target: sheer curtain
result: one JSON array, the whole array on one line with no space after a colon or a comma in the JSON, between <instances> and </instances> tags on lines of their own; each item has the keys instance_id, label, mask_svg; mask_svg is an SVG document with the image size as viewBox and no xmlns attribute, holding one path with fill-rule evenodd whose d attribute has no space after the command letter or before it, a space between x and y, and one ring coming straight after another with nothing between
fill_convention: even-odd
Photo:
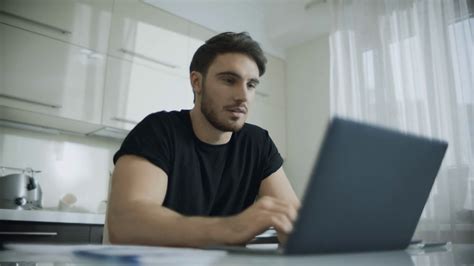
<instances>
[{"instance_id":1,"label":"sheer curtain","mask_svg":"<svg viewBox=\"0 0 474 266\"><path fill-rule=\"evenodd\" d=\"M415 237L433 241L474 242L474 35L473 0L332 0L333 27L330 36L331 68L330 86L331 113L359 120L368 121L409 132L444 139L449 142L449 147L433 189L418 226Z\"/></svg>"}]
</instances>

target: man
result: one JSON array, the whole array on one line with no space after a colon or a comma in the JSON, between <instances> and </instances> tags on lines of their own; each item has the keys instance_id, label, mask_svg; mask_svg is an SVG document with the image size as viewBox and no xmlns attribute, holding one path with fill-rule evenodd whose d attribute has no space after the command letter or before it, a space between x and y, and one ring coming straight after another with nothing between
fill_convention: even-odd
<instances>
[{"instance_id":1,"label":"man","mask_svg":"<svg viewBox=\"0 0 474 266\"><path fill-rule=\"evenodd\" d=\"M115 169L113 173L106 227L110 243L199 247L220 244L244 244L272 226L277 230L281 243L292 229L292 224L296 217L299 202L282 168L283 161L267 131L256 126L245 123L250 105L254 98L260 75L264 75L266 60L260 47L247 33L236 33L226 32L213 37L196 51L190 66L190 80L195 98L194 109L170 112L159 112L149 115L131 131L114 157Z\"/></svg>"}]
</instances>

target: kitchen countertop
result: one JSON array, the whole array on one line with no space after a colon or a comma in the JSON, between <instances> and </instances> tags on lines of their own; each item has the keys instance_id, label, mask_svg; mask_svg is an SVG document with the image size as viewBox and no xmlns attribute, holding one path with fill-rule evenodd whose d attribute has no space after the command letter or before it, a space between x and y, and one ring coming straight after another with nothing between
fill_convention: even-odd
<instances>
[{"instance_id":1,"label":"kitchen countertop","mask_svg":"<svg viewBox=\"0 0 474 266\"><path fill-rule=\"evenodd\" d=\"M22 210L4 209L0 209L0 220L14 221L37 222L65 223L84 224L94 224L103 225L105 220L105 214L89 213L69 212L49 210Z\"/></svg>"}]
</instances>

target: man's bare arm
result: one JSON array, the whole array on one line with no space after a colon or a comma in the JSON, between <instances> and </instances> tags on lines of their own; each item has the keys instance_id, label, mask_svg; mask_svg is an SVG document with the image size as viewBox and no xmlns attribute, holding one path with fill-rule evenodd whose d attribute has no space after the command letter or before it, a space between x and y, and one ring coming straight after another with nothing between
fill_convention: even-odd
<instances>
[{"instance_id":1,"label":"man's bare arm","mask_svg":"<svg viewBox=\"0 0 474 266\"><path fill-rule=\"evenodd\" d=\"M270 197L278 200L287 205L286 207L293 217L297 216L298 209L300 208L300 202L295 193L282 167L279 168L279 169L269 176L262 181L259 190L259 197ZM280 243L285 243L287 239L288 232L280 230L277 227L278 237ZM292 225L290 231L293 227Z\"/></svg>"},{"instance_id":2,"label":"man's bare arm","mask_svg":"<svg viewBox=\"0 0 474 266\"><path fill-rule=\"evenodd\" d=\"M269 176L262 181L259 190L259 197L267 196L277 198L292 205L294 208L298 209L300 206L300 202L295 193L282 167L279 168L279 169Z\"/></svg>"},{"instance_id":3,"label":"man's bare arm","mask_svg":"<svg viewBox=\"0 0 474 266\"><path fill-rule=\"evenodd\" d=\"M271 197L263 197L253 205L238 215L223 218L195 217L184 216L176 212L162 206L167 188L167 175L163 170L140 157L129 155L124 155L117 161L112 180L112 185L107 219L110 242L118 244L132 244L197 247L219 244L238 244L245 243L272 225L281 232L289 232L291 228L291 223L295 218L295 214L288 209L285 203Z\"/></svg>"}]
</instances>

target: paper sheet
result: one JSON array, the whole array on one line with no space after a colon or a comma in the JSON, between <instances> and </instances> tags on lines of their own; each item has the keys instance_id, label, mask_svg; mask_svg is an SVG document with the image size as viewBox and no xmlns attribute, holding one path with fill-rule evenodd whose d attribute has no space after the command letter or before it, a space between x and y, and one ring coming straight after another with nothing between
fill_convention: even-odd
<instances>
[{"instance_id":1,"label":"paper sheet","mask_svg":"<svg viewBox=\"0 0 474 266\"><path fill-rule=\"evenodd\" d=\"M191 259L194 261L208 262L226 255L228 253L224 251L205 250L189 248L178 248L164 247L142 246L112 245L63 245L41 244L5 244L5 248L25 253L48 254L52 255L57 254L65 255L65 253L72 254L81 257L86 258L106 260L118 260L133 261L148 262L168 260L177 260L186 261Z\"/></svg>"}]
</instances>

